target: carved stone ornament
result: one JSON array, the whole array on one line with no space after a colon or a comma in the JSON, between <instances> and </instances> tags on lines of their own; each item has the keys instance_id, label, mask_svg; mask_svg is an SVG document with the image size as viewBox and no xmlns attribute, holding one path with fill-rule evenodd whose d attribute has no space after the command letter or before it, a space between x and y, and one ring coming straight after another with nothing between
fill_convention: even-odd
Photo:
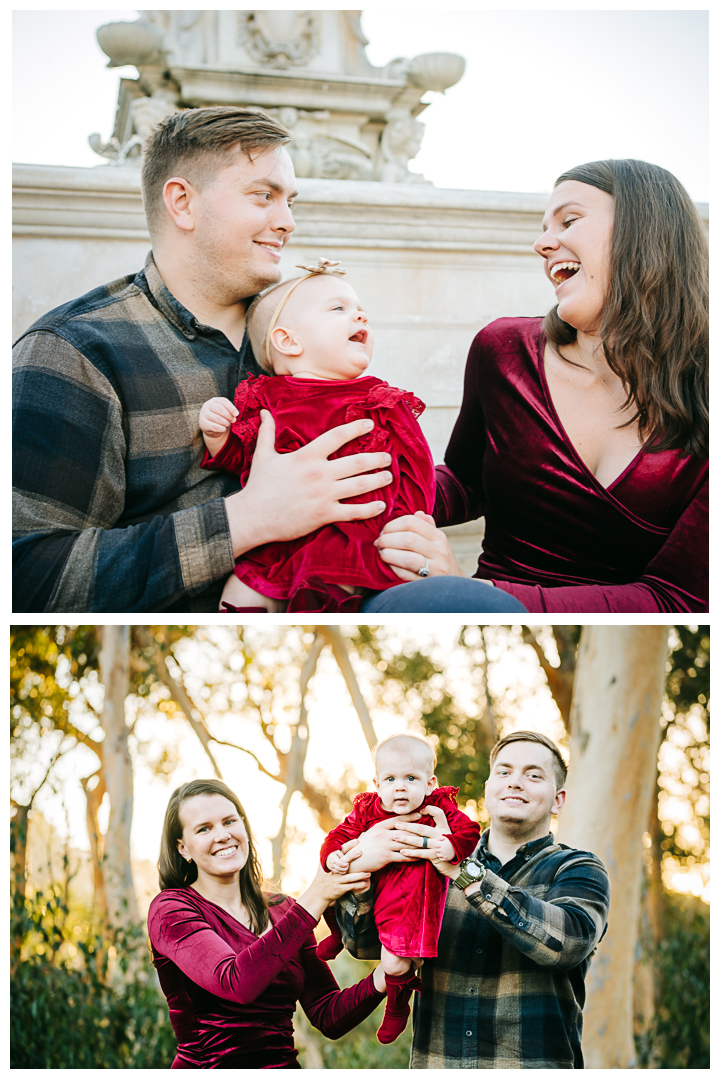
<instances>
[{"instance_id":1,"label":"carved stone ornament","mask_svg":"<svg viewBox=\"0 0 720 1080\"><path fill-rule=\"evenodd\" d=\"M138 67L150 65L158 65L164 63L165 40L162 30L147 20L138 20L134 22L117 22L105 24L97 29L96 36L100 47L110 59L107 67L113 67L131 65Z\"/></svg>"},{"instance_id":2,"label":"carved stone ornament","mask_svg":"<svg viewBox=\"0 0 720 1080\"><path fill-rule=\"evenodd\" d=\"M305 65L319 49L319 28L316 16L310 11L287 11L259 10L259 11L238 11L238 42L245 47L250 56L261 64L280 69Z\"/></svg>"}]
</instances>

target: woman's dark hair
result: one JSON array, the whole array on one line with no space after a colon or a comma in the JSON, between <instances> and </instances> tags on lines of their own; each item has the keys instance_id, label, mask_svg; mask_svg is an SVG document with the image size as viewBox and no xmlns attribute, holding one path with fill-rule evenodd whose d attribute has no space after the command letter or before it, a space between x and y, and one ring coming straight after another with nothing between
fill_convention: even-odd
<instances>
[{"instance_id":1,"label":"woman's dark hair","mask_svg":"<svg viewBox=\"0 0 720 1080\"><path fill-rule=\"evenodd\" d=\"M158 866L160 890L190 886L197 878L197 868L194 862L187 862L178 851L178 840L182 838L183 828L180 818L180 808L185 801L196 796L220 794L232 802L244 824L248 839L248 858L239 875L239 888L242 900L250 915L251 929L257 934L263 933L268 924L268 898L262 891L263 879L262 868L256 852L250 827L244 811L237 797L221 780L195 780L179 787L172 794L167 808L163 828ZM272 897L275 902L283 897Z\"/></svg>"},{"instance_id":2,"label":"woman's dark hair","mask_svg":"<svg viewBox=\"0 0 720 1080\"><path fill-rule=\"evenodd\" d=\"M622 380L627 394L625 405L635 410L631 421L638 420L640 435L649 451L679 449L702 458L708 455L708 245L703 225L693 202L679 181L667 170L637 159L595 161L564 172L554 185L572 179L598 188L615 198L615 210L609 272L610 283L597 334L609 366ZM556 306L544 319L545 336L558 349L576 341L577 330L559 318Z\"/></svg>"}]
</instances>

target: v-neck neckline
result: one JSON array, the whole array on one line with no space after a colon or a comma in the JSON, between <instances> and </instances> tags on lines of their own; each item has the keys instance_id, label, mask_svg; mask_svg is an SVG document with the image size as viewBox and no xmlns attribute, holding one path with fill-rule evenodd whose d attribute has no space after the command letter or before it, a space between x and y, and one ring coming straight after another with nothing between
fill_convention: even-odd
<instances>
[{"instance_id":1,"label":"v-neck neckline","mask_svg":"<svg viewBox=\"0 0 720 1080\"><path fill-rule=\"evenodd\" d=\"M545 332L541 329L538 345L537 358L538 373L545 398L559 432L568 447L583 470L592 481L594 486L605 495L612 496L613 491L634 468L645 453L645 449L641 446L634 456L617 476L606 486L601 483L589 467L570 438L561 420L553 399L550 389L545 368L545 349L549 347Z\"/></svg>"},{"instance_id":2,"label":"v-neck neckline","mask_svg":"<svg viewBox=\"0 0 720 1080\"><path fill-rule=\"evenodd\" d=\"M229 911L222 906L206 897L196 889L193 888L193 892L197 895L204 901L211 904L220 910L225 914L230 916L242 929L257 939L268 933L270 929L274 928L274 924L270 917L270 912L268 908L268 926L261 934L257 934L238 919ZM192 889L192 885L187 887Z\"/></svg>"}]
</instances>

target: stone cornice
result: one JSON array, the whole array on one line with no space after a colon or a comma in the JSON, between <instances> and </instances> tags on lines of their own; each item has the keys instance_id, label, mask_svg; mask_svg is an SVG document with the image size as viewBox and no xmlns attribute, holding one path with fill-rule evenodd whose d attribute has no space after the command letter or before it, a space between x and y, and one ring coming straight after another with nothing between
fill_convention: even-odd
<instances>
[{"instance_id":1,"label":"stone cornice","mask_svg":"<svg viewBox=\"0 0 720 1080\"><path fill-rule=\"evenodd\" d=\"M435 188L431 185L300 179L295 214L298 227L294 242L307 246L326 246L331 238L335 247L462 252L530 256L547 199L547 195ZM103 166L86 168L17 164L13 166L13 234L19 236L149 239L142 209L139 169ZM702 218L707 223L708 204L697 204Z\"/></svg>"}]
</instances>

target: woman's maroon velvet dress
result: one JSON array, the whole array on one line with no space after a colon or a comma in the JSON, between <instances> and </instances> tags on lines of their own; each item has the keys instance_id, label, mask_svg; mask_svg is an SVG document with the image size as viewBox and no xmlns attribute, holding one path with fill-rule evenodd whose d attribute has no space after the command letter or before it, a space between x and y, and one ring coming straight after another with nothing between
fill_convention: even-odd
<instances>
[{"instance_id":1,"label":"woman's maroon velvet dress","mask_svg":"<svg viewBox=\"0 0 720 1080\"><path fill-rule=\"evenodd\" d=\"M374 986L371 974L352 987L340 990L327 964L317 958L313 929L318 923L311 914L289 897L269 907L271 928L259 938L224 910L189 887L162 891L151 903L148 916L148 930L160 983L167 1000L179 1050L171 1068L300 1068L294 1046L292 1017L298 1001L312 1024L330 1039L343 1035L370 1014L384 997Z\"/></svg>"},{"instance_id":2,"label":"woman's maroon velvet dress","mask_svg":"<svg viewBox=\"0 0 720 1080\"><path fill-rule=\"evenodd\" d=\"M360 611L363 595L349 595L340 588L341 584L377 592L402 582L379 557L373 543L388 520L420 510L432 513L435 496L435 472L431 452L416 419L426 407L416 396L371 376L345 381L301 379L284 376L252 376L238 385L234 402L240 413L223 448L212 458L206 455L203 467L222 468L239 476L244 487L249 474L260 423L260 409L268 409L276 423L276 451L282 454L296 450L332 428L367 416L376 424L371 432L344 445L331 459L366 452L387 451L392 457L392 484L348 501L356 503L382 499L386 504L385 512L371 519L330 524L294 541L268 543L242 555L235 566L235 575L265 596L288 601L287 612Z\"/></svg>"},{"instance_id":3,"label":"woman's maroon velvet dress","mask_svg":"<svg viewBox=\"0 0 720 1080\"><path fill-rule=\"evenodd\" d=\"M374 917L381 943L394 955L402 957L435 957L449 879L441 874L426 860L408 863L390 863L372 875L375 890ZM328 856L379 822L398 816L384 809L378 794L366 791L355 797L352 812L329 833L321 849L321 863L325 869ZM456 796L459 789L452 787L439 787L430 793L419 808L418 813L427 805L436 806L445 813L451 833L447 833L455 852L454 862L460 862L475 850L480 836L480 827L457 808ZM434 827L436 820L426 813L416 823Z\"/></svg>"},{"instance_id":4,"label":"woman's maroon velvet dress","mask_svg":"<svg viewBox=\"0 0 720 1080\"><path fill-rule=\"evenodd\" d=\"M469 353L462 407L445 455L446 466L439 466L435 517L438 525L454 524L485 515L487 529L475 577L486 579L515 596L531 612L703 612L708 610L708 462L676 450L652 453L642 449L621 474L605 489L587 468L567 436L553 405L544 371L545 336L540 318L507 318L494 321L477 335Z\"/></svg>"}]
</instances>

